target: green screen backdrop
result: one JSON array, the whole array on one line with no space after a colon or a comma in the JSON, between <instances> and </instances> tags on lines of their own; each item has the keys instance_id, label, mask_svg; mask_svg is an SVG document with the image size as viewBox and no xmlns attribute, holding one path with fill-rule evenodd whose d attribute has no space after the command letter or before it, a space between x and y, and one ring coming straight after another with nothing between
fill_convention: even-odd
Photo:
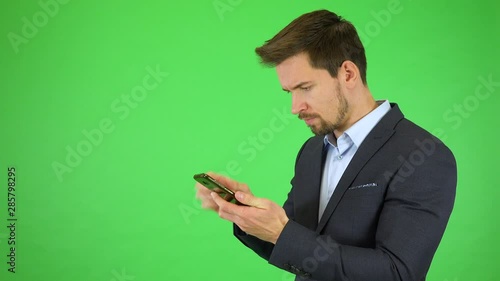
<instances>
[{"instance_id":1,"label":"green screen backdrop","mask_svg":"<svg viewBox=\"0 0 500 281\"><path fill-rule=\"evenodd\" d=\"M292 280L292 275L269 265L233 238L231 224L204 210L195 199L193 174L206 171L217 171L249 184L255 194L282 203L290 187L294 161L299 148L311 134L306 126L290 113L290 99L281 89L274 69L260 66L253 50L299 15L313 10L327 8L350 20L357 28L366 47L368 62L368 82L374 97L398 103L407 117L444 140L457 157L459 178L455 208L428 275L428 280L446 281L469 280L499 280L498 254L499 250L498 169L497 133L500 86L499 55L500 5L494 1L372 0L368 1L212 0L188 1L113 1L41 0L37 1L4 1L0 10L1 83L0 88L0 280L82 281L225 280Z\"/></svg>"}]
</instances>

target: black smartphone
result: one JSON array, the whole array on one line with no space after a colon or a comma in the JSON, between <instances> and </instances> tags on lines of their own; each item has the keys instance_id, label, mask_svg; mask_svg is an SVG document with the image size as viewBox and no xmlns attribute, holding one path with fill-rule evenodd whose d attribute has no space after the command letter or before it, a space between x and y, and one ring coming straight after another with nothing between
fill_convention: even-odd
<instances>
[{"instance_id":1,"label":"black smartphone","mask_svg":"<svg viewBox=\"0 0 500 281\"><path fill-rule=\"evenodd\" d=\"M224 200L240 205L244 205L235 199L235 192L226 187L222 184L207 174L203 173L199 173L201 174L195 174L193 177L194 179L203 185L207 188L219 194Z\"/></svg>"}]
</instances>

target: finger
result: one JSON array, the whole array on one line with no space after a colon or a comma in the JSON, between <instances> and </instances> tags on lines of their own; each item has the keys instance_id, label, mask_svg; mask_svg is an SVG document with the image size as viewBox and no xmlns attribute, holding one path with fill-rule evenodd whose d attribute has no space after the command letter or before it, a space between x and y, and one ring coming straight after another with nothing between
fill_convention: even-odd
<instances>
[{"instance_id":1,"label":"finger","mask_svg":"<svg viewBox=\"0 0 500 281\"><path fill-rule=\"evenodd\" d=\"M230 202L234 199L234 196L230 194L221 194L221 196L225 201Z\"/></svg>"},{"instance_id":2,"label":"finger","mask_svg":"<svg viewBox=\"0 0 500 281\"><path fill-rule=\"evenodd\" d=\"M219 209L218 208L219 216L222 218L234 222L235 220L238 216L238 206L232 203L230 203L221 198L220 196L213 192L211 195L213 199L213 201L217 204Z\"/></svg>"},{"instance_id":3,"label":"finger","mask_svg":"<svg viewBox=\"0 0 500 281\"><path fill-rule=\"evenodd\" d=\"M196 198L202 200L207 199L212 200L210 194L212 192L216 192L222 195L226 194L224 193L220 193L214 190L211 190L200 184L198 184L195 186L196 192Z\"/></svg>"},{"instance_id":4,"label":"finger","mask_svg":"<svg viewBox=\"0 0 500 281\"><path fill-rule=\"evenodd\" d=\"M247 185L234 180L228 177L212 172L205 173L209 175L225 186L234 191L245 191L249 192L249 189Z\"/></svg>"},{"instance_id":5,"label":"finger","mask_svg":"<svg viewBox=\"0 0 500 281\"><path fill-rule=\"evenodd\" d=\"M202 185L198 183L196 183L195 186L196 194L209 194L210 192L211 191Z\"/></svg>"},{"instance_id":6,"label":"finger","mask_svg":"<svg viewBox=\"0 0 500 281\"><path fill-rule=\"evenodd\" d=\"M264 199L253 196L253 194L240 191L237 191L235 195L237 200L241 203L250 206L262 209L267 209L268 207L267 201Z\"/></svg>"},{"instance_id":7,"label":"finger","mask_svg":"<svg viewBox=\"0 0 500 281\"><path fill-rule=\"evenodd\" d=\"M210 194L211 191L206 188L202 186L202 187L197 188L196 191L195 197L198 199L203 200L212 200Z\"/></svg>"},{"instance_id":8,"label":"finger","mask_svg":"<svg viewBox=\"0 0 500 281\"><path fill-rule=\"evenodd\" d=\"M209 202L208 200L202 201L201 206L204 209L208 209L213 210L217 212L219 211L219 207L211 198Z\"/></svg>"},{"instance_id":9,"label":"finger","mask_svg":"<svg viewBox=\"0 0 500 281\"><path fill-rule=\"evenodd\" d=\"M201 201L201 207L204 209L209 209L218 212L219 207L218 206L214 201L210 195L211 191L202 185L198 183L195 186L196 193L194 197L200 201Z\"/></svg>"},{"instance_id":10,"label":"finger","mask_svg":"<svg viewBox=\"0 0 500 281\"><path fill-rule=\"evenodd\" d=\"M213 202L219 206L220 209L220 207L224 207L227 205L225 204L230 204L222 198L221 198L219 194L215 192L211 192L210 195L211 198Z\"/></svg>"}]
</instances>

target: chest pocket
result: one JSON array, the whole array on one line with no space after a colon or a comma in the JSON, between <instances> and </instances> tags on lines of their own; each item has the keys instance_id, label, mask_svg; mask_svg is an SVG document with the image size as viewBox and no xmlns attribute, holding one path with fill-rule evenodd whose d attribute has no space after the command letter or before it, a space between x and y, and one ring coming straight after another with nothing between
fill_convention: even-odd
<instances>
[{"instance_id":1,"label":"chest pocket","mask_svg":"<svg viewBox=\"0 0 500 281\"><path fill-rule=\"evenodd\" d=\"M379 216L384 202L384 188L375 184L365 184L350 187L346 190L333 215L337 222L342 222L343 226L339 230L347 244L365 247L372 247L375 242L375 234Z\"/></svg>"}]
</instances>

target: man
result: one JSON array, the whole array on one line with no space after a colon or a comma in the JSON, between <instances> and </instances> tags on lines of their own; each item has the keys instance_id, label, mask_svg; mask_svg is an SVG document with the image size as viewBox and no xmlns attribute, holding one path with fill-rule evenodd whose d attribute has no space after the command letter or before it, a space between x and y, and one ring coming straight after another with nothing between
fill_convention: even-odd
<instances>
[{"instance_id":1,"label":"man","mask_svg":"<svg viewBox=\"0 0 500 281\"><path fill-rule=\"evenodd\" d=\"M397 104L374 100L367 85L365 51L353 25L331 12L323 10L305 14L296 19L256 51L266 65L275 66L282 89L290 93L292 101L292 112L305 122L316 136L307 140L298 153L291 190L283 208L267 199L255 197L247 185L216 174L210 174L235 192L237 200L248 206L232 204L198 184L197 197L201 199L203 207L218 212L220 217L234 223L234 234L243 243L272 264L297 275L297 280L424 280L453 208L456 186L456 162L450 150L436 138L404 117Z\"/></svg>"}]
</instances>

